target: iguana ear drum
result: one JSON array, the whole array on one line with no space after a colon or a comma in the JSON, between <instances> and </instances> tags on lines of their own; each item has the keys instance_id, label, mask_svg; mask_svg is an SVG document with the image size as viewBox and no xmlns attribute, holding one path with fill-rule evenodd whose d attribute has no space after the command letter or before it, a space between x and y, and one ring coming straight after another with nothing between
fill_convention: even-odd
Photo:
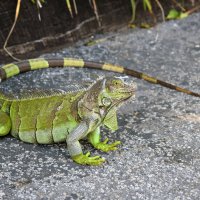
<instances>
[{"instance_id":1,"label":"iguana ear drum","mask_svg":"<svg viewBox=\"0 0 200 200\"><path fill-rule=\"evenodd\" d=\"M111 105L112 101L111 98L105 97L102 99L102 104L107 107Z\"/></svg>"}]
</instances>

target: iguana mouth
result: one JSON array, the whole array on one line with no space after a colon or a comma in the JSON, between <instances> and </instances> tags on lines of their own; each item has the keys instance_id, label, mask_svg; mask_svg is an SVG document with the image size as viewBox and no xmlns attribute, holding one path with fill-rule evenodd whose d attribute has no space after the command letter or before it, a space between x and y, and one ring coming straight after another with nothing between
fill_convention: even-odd
<instances>
[{"instance_id":1,"label":"iguana mouth","mask_svg":"<svg viewBox=\"0 0 200 200\"><path fill-rule=\"evenodd\" d=\"M133 83L132 82L129 86L126 82L125 87L126 88L122 88L120 92L121 93L125 94L123 93L129 93L130 95L134 95L135 91L136 93L137 86Z\"/></svg>"},{"instance_id":2,"label":"iguana mouth","mask_svg":"<svg viewBox=\"0 0 200 200\"><path fill-rule=\"evenodd\" d=\"M124 103L128 101L126 100L129 100L135 97L135 96L132 92L131 95L128 96L122 99L120 99L113 104L112 107L113 108L115 106L119 107ZM125 92L123 93L128 93L131 94L129 92Z\"/></svg>"},{"instance_id":3,"label":"iguana mouth","mask_svg":"<svg viewBox=\"0 0 200 200\"><path fill-rule=\"evenodd\" d=\"M122 94L126 96L127 97L122 98L122 102L123 101L132 97L132 95L133 97L136 91L135 87L134 89L126 90L120 91L120 94Z\"/></svg>"}]
</instances>

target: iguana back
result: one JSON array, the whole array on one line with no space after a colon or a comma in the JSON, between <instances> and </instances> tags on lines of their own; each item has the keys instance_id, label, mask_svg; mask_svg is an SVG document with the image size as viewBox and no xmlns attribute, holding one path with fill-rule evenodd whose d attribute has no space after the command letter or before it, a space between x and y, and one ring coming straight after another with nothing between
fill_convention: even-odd
<instances>
[{"instance_id":1,"label":"iguana back","mask_svg":"<svg viewBox=\"0 0 200 200\"><path fill-rule=\"evenodd\" d=\"M84 91L84 90L78 92L58 93L53 92L48 94L45 92L40 91L40 94L26 95L22 98L16 99L9 97L4 96L4 101L1 110L7 113L10 117L12 126L11 130L11 134L15 137L25 142L31 143L50 144L60 142L64 142L68 133L76 126L78 122L76 119L76 111L72 109L72 105L77 99Z\"/></svg>"}]
</instances>

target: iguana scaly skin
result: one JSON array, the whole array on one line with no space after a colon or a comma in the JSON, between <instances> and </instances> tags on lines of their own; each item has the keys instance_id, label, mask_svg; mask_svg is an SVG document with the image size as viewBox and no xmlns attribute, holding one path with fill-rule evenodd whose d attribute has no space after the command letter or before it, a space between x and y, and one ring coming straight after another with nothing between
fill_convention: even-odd
<instances>
[{"instance_id":1,"label":"iguana scaly skin","mask_svg":"<svg viewBox=\"0 0 200 200\"><path fill-rule=\"evenodd\" d=\"M120 79L114 77L99 79L93 86L86 90L81 90L72 92L60 93L52 92L46 93L42 93L38 95L25 95L21 98L17 99L4 95L0 92L0 136L6 135L10 132L15 137L25 142L31 143L48 144L63 142L67 142L67 147L72 158L76 162L80 164L98 165L106 160L98 156L90 157L90 153L83 154L79 141L80 140L87 137L89 142L96 148L106 152L111 150L115 150L120 143L119 140L109 145L107 139L101 143L100 138L100 126L104 125L114 131L118 128L117 123L116 108L128 99L135 95L135 84L126 84ZM145 74L119 66L86 61L79 59L66 58L60 59L47 59L39 58L5 65L0 68L0 82L20 73L38 69L58 66L65 67L85 67L99 69L116 72L129 75L155 84L159 84L165 87L194 96L200 97L200 94L176 86L154 78Z\"/></svg>"}]
</instances>

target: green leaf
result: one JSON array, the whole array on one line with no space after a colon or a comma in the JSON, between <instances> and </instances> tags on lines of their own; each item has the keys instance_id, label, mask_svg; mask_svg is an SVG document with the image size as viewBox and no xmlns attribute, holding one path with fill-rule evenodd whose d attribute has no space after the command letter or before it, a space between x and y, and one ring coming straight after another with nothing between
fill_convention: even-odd
<instances>
[{"instance_id":1,"label":"green leaf","mask_svg":"<svg viewBox=\"0 0 200 200\"><path fill-rule=\"evenodd\" d=\"M145 12L147 8L149 12L152 13L153 13L152 8L152 6L150 0L143 0L143 5Z\"/></svg>"},{"instance_id":2,"label":"green leaf","mask_svg":"<svg viewBox=\"0 0 200 200\"><path fill-rule=\"evenodd\" d=\"M188 17L190 15L186 12L181 12L179 18L182 19Z\"/></svg>"},{"instance_id":3,"label":"green leaf","mask_svg":"<svg viewBox=\"0 0 200 200\"><path fill-rule=\"evenodd\" d=\"M151 28L151 27L152 26L147 23L141 23L140 26L142 28L148 29Z\"/></svg>"},{"instance_id":4,"label":"green leaf","mask_svg":"<svg viewBox=\"0 0 200 200\"><path fill-rule=\"evenodd\" d=\"M71 5L70 0L66 0L67 7L69 12L71 16L72 19L73 17L72 9Z\"/></svg>"},{"instance_id":5,"label":"green leaf","mask_svg":"<svg viewBox=\"0 0 200 200\"><path fill-rule=\"evenodd\" d=\"M128 27L133 29L137 27L135 24L129 24Z\"/></svg>"},{"instance_id":6,"label":"green leaf","mask_svg":"<svg viewBox=\"0 0 200 200\"><path fill-rule=\"evenodd\" d=\"M179 18L180 14L180 12L179 12L175 9L171 9L169 12L169 13L166 18L169 19L175 19Z\"/></svg>"},{"instance_id":7,"label":"green leaf","mask_svg":"<svg viewBox=\"0 0 200 200\"><path fill-rule=\"evenodd\" d=\"M135 19L135 17L136 5L135 0L131 0L132 13L132 17L130 21L130 23L133 23Z\"/></svg>"}]
</instances>

